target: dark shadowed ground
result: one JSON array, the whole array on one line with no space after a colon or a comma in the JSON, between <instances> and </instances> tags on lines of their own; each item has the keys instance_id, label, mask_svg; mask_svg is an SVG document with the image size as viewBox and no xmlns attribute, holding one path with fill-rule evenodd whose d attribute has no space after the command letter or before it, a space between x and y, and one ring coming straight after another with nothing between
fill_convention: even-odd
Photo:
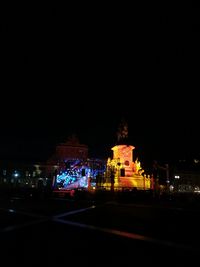
<instances>
[{"instance_id":1,"label":"dark shadowed ground","mask_svg":"<svg viewBox=\"0 0 200 267\"><path fill-rule=\"evenodd\" d=\"M199 225L200 221L199 216L199 209L196 207L179 203L173 203L169 200L147 199L128 199L124 197L116 198L95 198L81 195L81 197L73 198L59 198L55 196L41 197L9 196L0 198L0 213L1 219L0 223L1 257L1 261L4 261L3 267L14 263L20 266L25 266L43 264L47 265L52 264L56 266L67 266L72 264L76 266L133 266L136 264L147 264L155 266L168 266L174 264L194 264L198 258L200 250L199 241Z\"/></svg>"}]
</instances>

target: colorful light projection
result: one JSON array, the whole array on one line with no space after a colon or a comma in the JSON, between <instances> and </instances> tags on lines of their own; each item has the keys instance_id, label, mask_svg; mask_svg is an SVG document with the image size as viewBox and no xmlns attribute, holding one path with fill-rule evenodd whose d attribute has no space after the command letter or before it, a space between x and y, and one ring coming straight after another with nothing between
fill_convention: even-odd
<instances>
[{"instance_id":1,"label":"colorful light projection","mask_svg":"<svg viewBox=\"0 0 200 267\"><path fill-rule=\"evenodd\" d=\"M57 175L56 180L56 188L61 189L87 188L89 189L91 188L95 189L96 185L96 176L97 178L100 173L101 176L104 171L105 173L105 164L97 160L91 160L87 159L89 160L74 160L66 161L65 164L65 168L62 167Z\"/></svg>"},{"instance_id":2,"label":"colorful light projection","mask_svg":"<svg viewBox=\"0 0 200 267\"><path fill-rule=\"evenodd\" d=\"M111 187L111 180L112 174L114 177L114 186L116 189L129 188L145 189L150 189L150 179L144 175L144 171L141 166L141 163L140 163L137 158L134 162L133 159L133 151L136 147L129 145L117 145L112 148L113 152L113 159L109 158L107 162L106 177L106 181L105 186L107 187Z\"/></svg>"}]
</instances>

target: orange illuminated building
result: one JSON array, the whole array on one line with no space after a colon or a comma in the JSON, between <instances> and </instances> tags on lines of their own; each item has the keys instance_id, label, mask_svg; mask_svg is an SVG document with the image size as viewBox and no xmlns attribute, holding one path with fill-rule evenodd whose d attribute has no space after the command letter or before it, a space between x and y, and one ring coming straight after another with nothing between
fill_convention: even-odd
<instances>
[{"instance_id":1,"label":"orange illuminated building","mask_svg":"<svg viewBox=\"0 0 200 267\"><path fill-rule=\"evenodd\" d=\"M107 167L105 177L105 182L104 186L107 188L112 188L112 185L115 190L121 190L125 188L130 188L130 189L134 188L142 190L146 190L150 189L151 183L150 178L145 175L140 163L137 158L133 162L133 150L136 148L132 145L122 144L127 142L126 138L128 133L127 125L122 125L122 130L121 128L118 134L118 143L116 146L112 147L113 155L112 159L108 157L107 163ZM114 180L111 178L114 177Z\"/></svg>"}]
</instances>

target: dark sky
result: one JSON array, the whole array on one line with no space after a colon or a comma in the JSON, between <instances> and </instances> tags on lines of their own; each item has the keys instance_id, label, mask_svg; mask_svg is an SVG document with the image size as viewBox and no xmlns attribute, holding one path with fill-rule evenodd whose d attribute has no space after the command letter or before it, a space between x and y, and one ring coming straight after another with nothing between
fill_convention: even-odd
<instances>
[{"instance_id":1,"label":"dark sky","mask_svg":"<svg viewBox=\"0 0 200 267\"><path fill-rule=\"evenodd\" d=\"M135 153L144 161L157 159L169 161L174 158L200 157L199 131L199 99L198 95L199 81L199 50L198 39L199 31L198 8L194 8L190 11L165 12L164 8L147 10L130 7L86 6L49 6L11 6L1 10L1 105L0 158L15 159L45 159L53 150L57 143L65 141L70 134L74 133L78 135L81 142L89 145L90 156L105 157L110 154L110 149L116 142L116 132L121 119L125 118L128 122L130 143L136 147Z\"/></svg>"}]
</instances>

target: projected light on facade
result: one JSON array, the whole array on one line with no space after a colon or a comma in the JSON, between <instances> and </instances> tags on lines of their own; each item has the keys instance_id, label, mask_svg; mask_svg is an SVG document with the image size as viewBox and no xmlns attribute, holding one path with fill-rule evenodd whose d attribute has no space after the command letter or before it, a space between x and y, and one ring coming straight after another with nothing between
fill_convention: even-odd
<instances>
[{"instance_id":1,"label":"projected light on facade","mask_svg":"<svg viewBox=\"0 0 200 267\"><path fill-rule=\"evenodd\" d=\"M103 175L103 172L105 172L105 165L99 160L93 160L89 159L85 160L79 160L75 159L77 160L70 160L66 162L66 168L62 168L57 175L56 180L56 187L59 189L65 189L84 188L88 188L92 187L92 188L96 187L96 177L99 175Z\"/></svg>"},{"instance_id":2,"label":"projected light on facade","mask_svg":"<svg viewBox=\"0 0 200 267\"><path fill-rule=\"evenodd\" d=\"M114 177L114 188L120 190L124 188L130 188L145 189L150 189L150 179L144 175L143 176L144 171L141 166L141 164L137 157L135 161L133 161L133 154L134 146L128 145L117 145L112 148L113 153L113 157L108 159L107 163L106 176L106 181L105 186L110 187L111 185L111 180L112 174Z\"/></svg>"},{"instance_id":3,"label":"projected light on facade","mask_svg":"<svg viewBox=\"0 0 200 267\"><path fill-rule=\"evenodd\" d=\"M133 159L133 150L136 148L133 146L128 144L128 126L125 120L122 120L119 126L117 133L117 145L111 148L113 152L113 158L108 158L107 162L107 166L105 176L106 183L105 181L104 185L106 188L110 188L112 190L116 189L117 190L122 190L125 188L131 189L134 188L143 190L150 189L150 178L144 175L144 171L141 166L141 164L137 157L135 161Z\"/></svg>"}]
</instances>

